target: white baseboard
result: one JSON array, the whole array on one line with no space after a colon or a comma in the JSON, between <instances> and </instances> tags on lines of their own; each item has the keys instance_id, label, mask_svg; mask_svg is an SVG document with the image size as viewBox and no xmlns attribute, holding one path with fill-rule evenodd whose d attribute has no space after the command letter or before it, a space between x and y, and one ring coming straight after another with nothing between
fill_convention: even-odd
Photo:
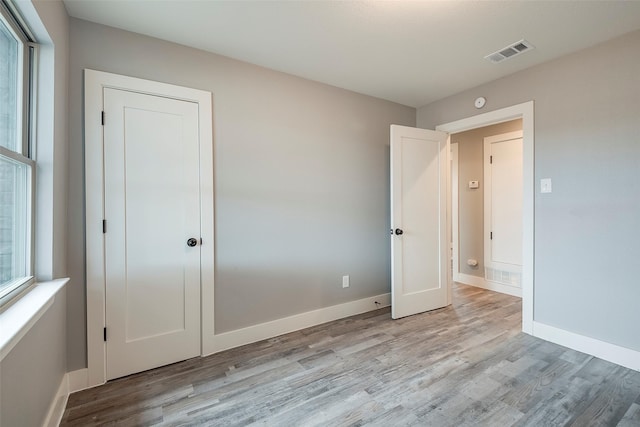
<instances>
[{"instance_id":1,"label":"white baseboard","mask_svg":"<svg viewBox=\"0 0 640 427\"><path fill-rule=\"evenodd\" d=\"M522 298L522 289L519 287L512 286L490 281L487 280L482 277L459 273L457 282L468 285L478 287L489 290L514 296Z\"/></svg>"},{"instance_id":2,"label":"white baseboard","mask_svg":"<svg viewBox=\"0 0 640 427\"><path fill-rule=\"evenodd\" d=\"M203 346L203 356L251 343L275 337L284 334L342 318L370 311L390 305L390 293L371 297L332 306L248 327L215 335Z\"/></svg>"},{"instance_id":3,"label":"white baseboard","mask_svg":"<svg viewBox=\"0 0 640 427\"><path fill-rule=\"evenodd\" d=\"M484 278L463 273L459 273L454 281L464 284L484 288L486 287L486 281Z\"/></svg>"},{"instance_id":4,"label":"white baseboard","mask_svg":"<svg viewBox=\"0 0 640 427\"><path fill-rule=\"evenodd\" d=\"M88 388L88 371L86 368L66 373L63 377L55 396L50 405L44 422L42 427L58 427L64 414L69 395L74 392Z\"/></svg>"},{"instance_id":5,"label":"white baseboard","mask_svg":"<svg viewBox=\"0 0 640 427\"><path fill-rule=\"evenodd\" d=\"M640 352L585 336L534 321L533 324L533 336L567 347L634 370L640 371Z\"/></svg>"},{"instance_id":6,"label":"white baseboard","mask_svg":"<svg viewBox=\"0 0 640 427\"><path fill-rule=\"evenodd\" d=\"M462 281L460 279L460 274L462 274L458 271L454 271L456 270L454 268L452 271L452 279L454 282L458 282L462 283Z\"/></svg>"},{"instance_id":7,"label":"white baseboard","mask_svg":"<svg viewBox=\"0 0 640 427\"><path fill-rule=\"evenodd\" d=\"M55 396L50 404L43 426L44 427L55 427L59 426L63 416L69 394L68 381L68 374L65 374L62 379Z\"/></svg>"},{"instance_id":8,"label":"white baseboard","mask_svg":"<svg viewBox=\"0 0 640 427\"><path fill-rule=\"evenodd\" d=\"M68 373L69 390L69 394L82 390L89 388L88 381L88 370L89 369L85 368L74 371Z\"/></svg>"}]
</instances>

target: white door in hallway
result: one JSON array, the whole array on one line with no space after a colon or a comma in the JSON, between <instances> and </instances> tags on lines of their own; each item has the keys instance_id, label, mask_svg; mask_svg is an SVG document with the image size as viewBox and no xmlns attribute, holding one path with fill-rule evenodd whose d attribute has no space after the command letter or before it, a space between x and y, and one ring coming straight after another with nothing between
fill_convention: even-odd
<instances>
[{"instance_id":1,"label":"white door in hallway","mask_svg":"<svg viewBox=\"0 0 640 427\"><path fill-rule=\"evenodd\" d=\"M522 131L518 131L484 138L484 144L485 192L484 196L485 210L485 265L489 270L486 275L487 279L509 285L520 287L520 276L522 269L523 215L523 144Z\"/></svg>"},{"instance_id":2,"label":"white door in hallway","mask_svg":"<svg viewBox=\"0 0 640 427\"><path fill-rule=\"evenodd\" d=\"M105 269L106 379L112 379L200 355L200 213L198 107L196 103L105 87L103 94L105 115L104 132L104 165Z\"/></svg>"},{"instance_id":3,"label":"white door in hallway","mask_svg":"<svg viewBox=\"0 0 640 427\"><path fill-rule=\"evenodd\" d=\"M391 125L391 235L392 273L392 315L394 319L446 306L448 302L449 244L447 213L449 174L449 141L447 133L401 126Z\"/></svg>"}]
</instances>

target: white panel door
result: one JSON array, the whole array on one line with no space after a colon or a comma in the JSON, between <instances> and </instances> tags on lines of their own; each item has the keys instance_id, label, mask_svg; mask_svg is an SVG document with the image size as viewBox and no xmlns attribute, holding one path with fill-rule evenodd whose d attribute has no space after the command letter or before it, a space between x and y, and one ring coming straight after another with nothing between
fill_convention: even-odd
<instances>
[{"instance_id":1,"label":"white panel door","mask_svg":"<svg viewBox=\"0 0 640 427\"><path fill-rule=\"evenodd\" d=\"M107 380L186 359L200 354L200 222L198 108L195 103L126 91L106 88L104 92L104 108L106 120L104 128L104 172L106 232L105 237L106 315L106 360Z\"/></svg>"},{"instance_id":2,"label":"white panel door","mask_svg":"<svg viewBox=\"0 0 640 427\"><path fill-rule=\"evenodd\" d=\"M522 213L523 191L522 181L523 173L523 147L522 132L518 131L486 138L484 144L485 158L485 180L486 184L485 197L485 265L497 271L521 273L522 259ZM513 284L519 285L519 281L515 280Z\"/></svg>"},{"instance_id":3,"label":"white panel door","mask_svg":"<svg viewBox=\"0 0 640 427\"><path fill-rule=\"evenodd\" d=\"M442 132L392 125L391 130L391 191L392 315L394 319L446 306L448 301L448 264L449 256L447 228L447 199L449 168L449 148L448 135Z\"/></svg>"}]
</instances>

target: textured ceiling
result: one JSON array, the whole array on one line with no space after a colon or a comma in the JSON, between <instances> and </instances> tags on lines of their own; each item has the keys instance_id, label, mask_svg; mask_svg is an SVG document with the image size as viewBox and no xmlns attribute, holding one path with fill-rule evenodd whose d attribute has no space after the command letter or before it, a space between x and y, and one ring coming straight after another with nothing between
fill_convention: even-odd
<instances>
[{"instance_id":1,"label":"textured ceiling","mask_svg":"<svg viewBox=\"0 0 640 427\"><path fill-rule=\"evenodd\" d=\"M417 107L478 85L640 28L640 1L217 1L197 0L63 0L71 16L175 42L361 93ZM498 64L489 63L484 56L523 38L535 46L535 50Z\"/></svg>"}]
</instances>

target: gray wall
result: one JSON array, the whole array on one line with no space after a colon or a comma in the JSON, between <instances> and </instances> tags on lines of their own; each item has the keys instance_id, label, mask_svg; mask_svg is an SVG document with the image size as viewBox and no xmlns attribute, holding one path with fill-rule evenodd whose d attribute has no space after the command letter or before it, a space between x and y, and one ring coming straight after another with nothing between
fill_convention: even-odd
<instances>
[{"instance_id":1,"label":"gray wall","mask_svg":"<svg viewBox=\"0 0 640 427\"><path fill-rule=\"evenodd\" d=\"M518 130L522 130L522 119L511 121L451 135L451 143L458 143L458 203L459 247L460 273L477 276L484 277L484 242L483 238L484 220L484 138ZM478 189L469 189L468 184L470 180L477 180L480 184ZM476 259L478 263L477 267L472 267L467 264L467 259Z\"/></svg>"},{"instance_id":2,"label":"gray wall","mask_svg":"<svg viewBox=\"0 0 640 427\"><path fill-rule=\"evenodd\" d=\"M39 280L65 276L66 254L66 243L67 131L67 110L68 18L63 4L58 1L32 2L16 2L41 45L40 59L37 158L38 165L37 202L38 233L36 244L36 272ZM0 363L0 426L39 426L43 423L50 405L67 369L66 336L66 295L64 289L56 295L54 303Z\"/></svg>"},{"instance_id":3,"label":"gray wall","mask_svg":"<svg viewBox=\"0 0 640 427\"><path fill-rule=\"evenodd\" d=\"M389 124L415 125L415 109L284 74L179 45L79 20L72 19L70 38L70 122L69 271L72 281L69 290L69 370L86 367L85 316L82 104L83 68L89 68L207 90L213 93L216 261L215 291L216 331L223 332L319 308L389 292L390 274L388 229L389 225ZM341 275L351 274L351 288L341 289Z\"/></svg>"},{"instance_id":4,"label":"gray wall","mask_svg":"<svg viewBox=\"0 0 640 427\"><path fill-rule=\"evenodd\" d=\"M483 111L490 111L531 100L535 100L535 278L534 317L536 321L635 350L640 352L640 309L640 285L635 277L640 248L640 119L640 30L605 43L475 88L420 108L417 114L418 127L427 128L478 114L472 103L477 96L485 96L488 101ZM539 194L540 178L552 178L553 194Z\"/></svg>"},{"instance_id":5,"label":"gray wall","mask_svg":"<svg viewBox=\"0 0 640 427\"><path fill-rule=\"evenodd\" d=\"M65 374L67 361L65 345L66 339L64 326L66 314L65 292L63 288L56 296L53 304L1 362L0 367L0 427L31 427L42 426L49 408L55 397L58 388Z\"/></svg>"}]
</instances>

